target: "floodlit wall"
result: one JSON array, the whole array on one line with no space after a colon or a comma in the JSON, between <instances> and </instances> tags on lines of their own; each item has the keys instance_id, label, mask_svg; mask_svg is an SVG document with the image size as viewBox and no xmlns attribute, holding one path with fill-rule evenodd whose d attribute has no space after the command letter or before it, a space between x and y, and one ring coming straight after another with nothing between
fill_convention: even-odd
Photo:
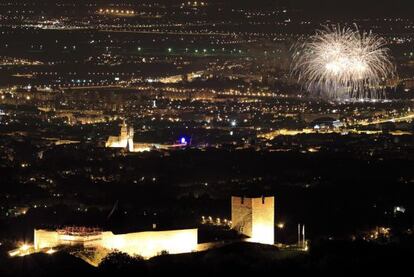
<instances>
[{"instance_id":1,"label":"floodlit wall","mask_svg":"<svg viewBox=\"0 0 414 277\"><path fill-rule=\"evenodd\" d=\"M232 218L232 228L237 231L249 237L253 236L252 235L252 198L232 197L231 199L232 207L231 211L232 215L231 220Z\"/></svg>"},{"instance_id":2,"label":"floodlit wall","mask_svg":"<svg viewBox=\"0 0 414 277\"><path fill-rule=\"evenodd\" d=\"M253 212L252 213L252 234L251 239L252 241L267 244L274 244L274 213L275 209L274 202L274 197L267 197L263 198L256 198L252 199Z\"/></svg>"},{"instance_id":3,"label":"floodlit wall","mask_svg":"<svg viewBox=\"0 0 414 277\"><path fill-rule=\"evenodd\" d=\"M123 148L127 147L128 142L128 138L126 137L110 136L107 141L105 145L106 147L119 148Z\"/></svg>"},{"instance_id":4,"label":"floodlit wall","mask_svg":"<svg viewBox=\"0 0 414 277\"><path fill-rule=\"evenodd\" d=\"M52 248L57 246L60 244L59 239L58 233L56 231L40 230L36 230L35 228L34 233L34 247L37 251L37 249L48 248Z\"/></svg>"},{"instance_id":5,"label":"floodlit wall","mask_svg":"<svg viewBox=\"0 0 414 277\"><path fill-rule=\"evenodd\" d=\"M194 251L197 249L197 229L186 229L182 230L162 231L155 231L132 233L127 234L115 235L111 232L104 232L102 236L102 246L109 249L115 249L129 254L130 255L139 255L148 258L158 255L164 251L168 252L170 254L186 253Z\"/></svg>"},{"instance_id":6,"label":"floodlit wall","mask_svg":"<svg viewBox=\"0 0 414 277\"><path fill-rule=\"evenodd\" d=\"M144 143L133 143L134 146L132 150L129 151L134 152L142 152L151 151L153 148L158 149L159 147L160 146L156 144Z\"/></svg>"},{"instance_id":7,"label":"floodlit wall","mask_svg":"<svg viewBox=\"0 0 414 277\"><path fill-rule=\"evenodd\" d=\"M139 255L148 258L158 255L165 251L171 254L187 253L197 250L198 234L196 229L185 229L181 230L157 231L141 232L115 235L111 232L103 232L97 237L88 237L89 241L82 241L76 236L60 236L57 231L34 230L34 249L51 248L61 245L73 244L77 243L86 246L102 247L111 250L117 250L132 255Z\"/></svg>"},{"instance_id":8,"label":"floodlit wall","mask_svg":"<svg viewBox=\"0 0 414 277\"><path fill-rule=\"evenodd\" d=\"M250 237L249 241L267 244L274 244L274 212L275 208L274 203L274 197L260 197L256 198L238 197L232 197L232 228L241 233L249 237Z\"/></svg>"}]
</instances>

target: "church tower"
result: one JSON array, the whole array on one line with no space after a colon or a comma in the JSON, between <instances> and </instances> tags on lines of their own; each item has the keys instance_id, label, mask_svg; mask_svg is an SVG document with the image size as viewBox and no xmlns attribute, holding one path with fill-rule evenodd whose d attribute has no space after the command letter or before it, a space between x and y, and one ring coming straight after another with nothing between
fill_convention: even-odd
<instances>
[{"instance_id":1,"label":"church tower","mask_svg":"<svg viewBox=\"0 0 414 277\"><path fill-rule=\"evenodd\" d=\"M133 152L134 152L134 131L133 127L129 127L128 134L128 144L127 142L128 151Z\"/></svg>"}]
</instances>

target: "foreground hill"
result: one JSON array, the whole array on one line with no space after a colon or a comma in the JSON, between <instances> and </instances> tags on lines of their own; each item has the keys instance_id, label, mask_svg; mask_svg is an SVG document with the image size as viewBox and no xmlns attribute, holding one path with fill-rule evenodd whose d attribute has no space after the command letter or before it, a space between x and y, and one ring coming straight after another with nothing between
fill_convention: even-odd
<instances>
[{"instance_id":1,"label":"foreground hill","mask_svg":"<svg viewBox=\"0 0 414 277\"><path fill-rule=\"evenodd\" d=\"M291 273L348 275L363 272L374 274L381 273L403 272L411 269L412 259L414 255L413 241L409 240L387 245L362 241L353 242L347 241L323 241L312 245L310 252L303 252L291 250L280 250L274 246L246 243L236 243L202 252L174 255L163 255L147 260L115 252L106 257L97 268L91 266L82 260L64 253L57 253L53 255L41 254L11 259L3 256L1 260L0 276L57 276L61 275L98 276L158 276L162 275L167 276L187 275L210 276L226 273L234 275L259 274L276 274Z\"/></svg>"},{"instance_id":2,"label":"foreground hill","mask_svg":"<svg viewBox=\"0 0 414 277\"><path fill-rule=\"evenodd\" d=\"M69 254L63 252L59 252L52 255L42 253L38 253L28 256L13 258L4 258L4 260L0 262L0 275L5 277L10 276L20 276L31 277L46 276L55 277L60 275L67 276L72 275L85 276L89 275L92 276L96 273L97 269L91 266L82 260Z\"/></svg>"}]
</instances>

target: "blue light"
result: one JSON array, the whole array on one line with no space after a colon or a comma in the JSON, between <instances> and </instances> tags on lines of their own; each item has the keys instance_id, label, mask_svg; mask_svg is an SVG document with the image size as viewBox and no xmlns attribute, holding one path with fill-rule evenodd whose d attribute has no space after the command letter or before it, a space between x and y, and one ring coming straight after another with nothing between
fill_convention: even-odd
<instances>
[{"instance_id":1,"label":"blue light","mask_svg":"<svg viewBox=\"0 0 414 277\"><path fill-rule=\"evenodd\" d=\"M187 144L187 141L185 137L181 137L180 139L180 143L183 144Z\"/></svg>"}]
</instances>

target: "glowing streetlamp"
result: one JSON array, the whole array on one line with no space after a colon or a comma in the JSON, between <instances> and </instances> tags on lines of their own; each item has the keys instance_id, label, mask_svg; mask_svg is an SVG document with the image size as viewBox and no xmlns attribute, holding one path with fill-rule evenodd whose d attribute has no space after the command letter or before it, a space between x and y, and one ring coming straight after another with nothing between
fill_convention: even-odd
<instances>
[{"instance_id":1,"label":"glowing streetlamp","mask_svg":"<svg viewBox=\"0 0 414 277\"><path fill-rule=\"evenodd\" d=\"M27 244L23 244L20 248L21 251L27 252L30 248L31 247Z\"/></svg>"}]
</instances>

